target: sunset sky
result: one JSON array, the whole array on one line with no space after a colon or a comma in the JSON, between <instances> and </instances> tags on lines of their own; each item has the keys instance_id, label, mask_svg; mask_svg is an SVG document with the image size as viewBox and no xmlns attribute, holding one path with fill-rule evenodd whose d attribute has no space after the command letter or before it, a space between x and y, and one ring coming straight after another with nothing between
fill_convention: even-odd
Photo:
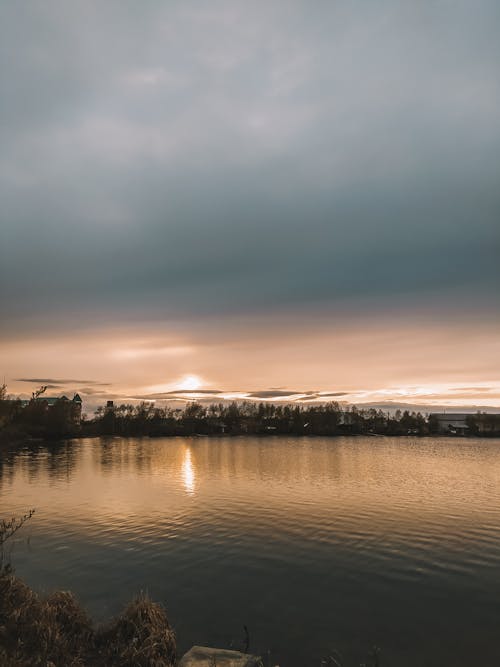
<instances>
[{"instance_id":1,"label":"sunset sky","mask_svg":"<svg viewBox=\"0 0 500 667\"><path fill-rule=\"evenodd\" d=\"M263 2L53 2L1 3L0 12L0 371L11 393L23 395L46 383L50 395L79 391L89 407L107 399L242 398L465 406L500 406L500 5L497 1Z\"/></svg>"}]
</instances>

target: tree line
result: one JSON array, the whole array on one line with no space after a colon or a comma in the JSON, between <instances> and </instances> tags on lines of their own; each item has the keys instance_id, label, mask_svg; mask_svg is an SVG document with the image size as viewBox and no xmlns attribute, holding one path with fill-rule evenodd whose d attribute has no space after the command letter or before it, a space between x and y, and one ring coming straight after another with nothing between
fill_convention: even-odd
<instances>
[{"instance_id":1,"label":"tree line","mask_svg":"<svg viewBox=\"0 0 500 667\"><path fill-rule=\"evenodd\" d=\"M73 407L69 400L53 399L49 409L43 396L44 386L34 392L30 401L8 398L5 386L0 386L0 439L7 440L17 436L25 436L45 438L110 435L132 436L219 435L316 435L320 436L345 435L405 435L424 436L439 433L439 425L434 415L427 417L420 412L397 410L393 413L373 408L346 407L335 401L321 404L280 404L250 401L204 404L194 401L182 407L160 406L150 402L116 405L111 401L97 409L91 419L84 416L75 423ZM467 432L471 435L484 435L486 420L494 421L487 430L490 435L500 434L500 416L479 414L467 417Z\"/></svg>"},{"instance_id":2,"label":"tree line","mask_svg":"<svg viewBox=\"0 0 500 667\"><path fill-rule=\"evenodd\" d=\"M374 409L359 409L354 406L347 409L335 402L318 405L296 404L290 405L245 401L242 402L203 404L196 402L189 403L183 408L161 407L145 402L136 405L126 404L101 407L96 411L95 418L85 423L82 428L90 435L143 435L156 436L179 435L242 435L246 434L263 435L330 435L345 434L424 435L430 432L426 418L420 412L398 411L393 415Z\"/></svg>"}]
</instances>

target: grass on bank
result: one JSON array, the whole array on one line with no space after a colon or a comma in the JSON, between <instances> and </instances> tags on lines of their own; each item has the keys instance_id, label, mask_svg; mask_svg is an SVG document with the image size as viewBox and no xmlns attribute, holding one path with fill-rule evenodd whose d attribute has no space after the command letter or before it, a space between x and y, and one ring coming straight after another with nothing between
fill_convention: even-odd
<instances>
[{"instance_id":1,"label":"grass on bank","mask_svg":"<svg viewBox=\"0 0 500 667\"><path fill-rule=\"evenodd\" d=\"M95 628L87 614L80 607L71 593L61 591L42 598L6 568L0 574L0 664L6 667L79 667L88 666L97 667L113 665L121 667L173 667L176 663L176 639L163 607L143 595L131 602L118 617L106 625Z\"/></svg>"},{"instance_id":2,"label":"grass on bank","mask_svg":"<svg viewBox=\"0 0 500 667\"><path fill-rule=\"evenodd\" d=\"M105 625L95 628L89 617L70 592L59 591L45 597L40 596L17 577L10 566L4 564L5 543L33 516L35 510L31 510L23 517L0 521L0 664L4 667L102 667L112 665L119 667L173 667L176 663L176 639L163 607L142 595L133 600L116 619Z\"/></svg>"}]
</instances>

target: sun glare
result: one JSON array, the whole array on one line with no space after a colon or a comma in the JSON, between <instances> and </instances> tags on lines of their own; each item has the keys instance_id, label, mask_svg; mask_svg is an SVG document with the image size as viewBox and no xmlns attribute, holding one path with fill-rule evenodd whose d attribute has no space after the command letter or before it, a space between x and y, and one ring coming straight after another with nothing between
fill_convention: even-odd
<instances>
[{"instance_id":1,"label":"sun glare","mask_svg":"<svg viewBox=\"0 0 500 667\"><path fill-rule=\"evenodd\" d=\"M189 391L196 390L201 388L203 383L199 377L195 375L185 375L176 385L176 389L179 390Z\"/></svg>"}]
</instances>

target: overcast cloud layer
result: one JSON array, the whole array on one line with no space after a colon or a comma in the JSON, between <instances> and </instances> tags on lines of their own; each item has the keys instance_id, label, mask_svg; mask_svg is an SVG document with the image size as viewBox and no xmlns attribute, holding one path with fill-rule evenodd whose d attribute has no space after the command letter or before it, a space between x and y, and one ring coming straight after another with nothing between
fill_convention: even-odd
<instances>
[{"instance_id":1,"label":"overcast cloud layer","mask_svg":"<svg viewBox=\"0 0 500 667\"><path fill-rule=\"evenodd\" d=\"M155 321L179 333L185 322L201 331L219 321L214 336L225 339L224 317L287 314L328 330L332 317L400 312L402 319L432 307L442 327L459 313L498 325L500 224L500 3L496 2L398 2L46 2L2 3L0 10L0 234L2 337L9 342L33 332L46 337L87 328ZM36 371L53 376L49 365ZM31 376L29 368L11 372ZM69 368L61 374L85 372Z\"/></svg>"}]
</instances>

